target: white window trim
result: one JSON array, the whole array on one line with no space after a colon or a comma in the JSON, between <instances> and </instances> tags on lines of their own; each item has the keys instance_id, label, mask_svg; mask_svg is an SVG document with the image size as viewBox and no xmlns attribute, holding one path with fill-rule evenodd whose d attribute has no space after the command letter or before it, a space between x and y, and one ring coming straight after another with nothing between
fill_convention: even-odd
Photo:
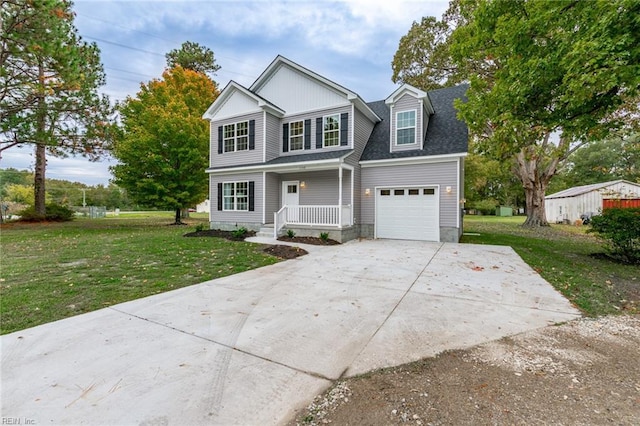
<instances>
[{"instance_id":1,"label":"white window trim","mask_svg":"<svg viewBox=\"0 0 640 426\"><path fill-rule=\"evenodd\" d=\"M322 124L323 128L322 127L323 148L327 148L338 147L340 146L341 118L341 114L339 113L335 113L337 114L330 114L323 116ZM337 122L338 126L337 131L338 135L337 144L333 145L326 145L326 141L325 137L326 137L327 130L325 130L325 119L329 117L334 117L334 116L338 117ZM331 130L331 132L335 132L337 130Z\"/></svg>"},{"instance_id":2,"label":"white window trim","mask_svg":"<svg viewBox=\"0 0 640 426\"><path fill-rule=\"evenodd\" d=\"M418 144L418 137L417 133L418 129L418 118L417 109L411 110L405 110L399 111L395 113L395 121L396 127L395 125L394 143L396 147L402 147L416 145ZM414 143L400 144L398 142L398 131L404 129L408 129L413 127L414 131ZM402 127L402 128L398 126L398 115L404 113L408 112L414 112L414 121L415 125L411 127Z\"/></svg>"},{"instance_id":3,"label":"white window trim","mask_svg":"<svg viewBox=\"0 0 640 426\"><path fill-rule=\"evenodd\" d=\"M244 120L240 121L231 123L223 124L223 153L237 152L248 151L249 149L249 120ZM241 123L246 123L247 132L246 136L247 140L246 148L239 150L238 147L238 141L237 128L238 124L243 124ZM225 138L225 127L233 125L233 138ZM233 139L234 145L234 150L226 150L226 141L232 139Z\"/></svg>"},{"instance_id":4,"label":"white window trim","mask_svg":"<svg viewBox=\"0 0 640 426\"><path fill-rule=\"evenodd\" d=\"M289 152L296 151L302 151L305 149L304 146L305 141L304 140L304 120L297 120L295 121L289 122L288 129L289 133L288 136ZM298 136L302 138L302 142L301 147L300 149L292 149L291 140L292 136ZM295 123L302 123L302 133L299 135L292 135L292 124L294 124Z\"/></svg>"},{"instance_id":5,"label":"white window trim","mask_svg":"<svg viewBox=\"0 0 640 426\"><path fill-rule=\"evenodd\" d=\"M222 189L223 192L222 197L222 207L223 211L238 211L245 212L249 211L249 181L227 181L223 182ZM238 202L237 199L237 191L236 186L240 183L245 183L247 190L247 209L237 209ZM233 197L232 195L233 203L233 209L229 209L225 208L225 198L229 198L224 195L224 189L226 184L233 184Z\"/></svg>"}]
</instances>

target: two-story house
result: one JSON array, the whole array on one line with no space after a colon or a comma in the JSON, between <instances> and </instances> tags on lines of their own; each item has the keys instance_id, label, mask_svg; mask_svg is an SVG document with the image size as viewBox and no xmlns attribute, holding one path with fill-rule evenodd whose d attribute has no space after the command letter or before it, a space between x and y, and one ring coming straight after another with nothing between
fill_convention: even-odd
<instances>
[{"instance_id":1,"label":"two-story house","mask_svg":"<svg viewBox=\"0 0 640 426\"><path fill-rule=\"evenodd\" d=\"M278 235L291 228L298 235L318 236L322 231L339 241L362 237L457 242L462 232L464 161L468 145L467 125L457 119L453 100L464 97L466 86L461 86L425 92L406 84L401 86L385 100L367 103L357 94L279 55L248 89L231 81L202 117L210 121L210 166L207 170L210 177L210 227L220 229L246 228Z\"/></svg>"}]
</instances>

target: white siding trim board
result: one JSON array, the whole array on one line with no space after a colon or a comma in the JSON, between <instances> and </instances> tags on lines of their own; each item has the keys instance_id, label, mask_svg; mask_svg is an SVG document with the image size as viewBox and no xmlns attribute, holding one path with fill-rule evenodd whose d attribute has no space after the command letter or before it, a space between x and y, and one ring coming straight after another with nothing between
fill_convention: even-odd
<instances>
[{"instance_id":1,"label":"white siding trim board","mask_svg":"<svg viewBox=\"0 0 640 426\"><path fill-rule=\"evenodd\" d=\"M468 153L456 153L454 154L447 154L427 156L397 158L378 160L361 161L360 164L363 168L375 167L394 166L412 164L424 164L442 162L456 160L461 157L466 157Z\"/></svg>"}]
</instances>

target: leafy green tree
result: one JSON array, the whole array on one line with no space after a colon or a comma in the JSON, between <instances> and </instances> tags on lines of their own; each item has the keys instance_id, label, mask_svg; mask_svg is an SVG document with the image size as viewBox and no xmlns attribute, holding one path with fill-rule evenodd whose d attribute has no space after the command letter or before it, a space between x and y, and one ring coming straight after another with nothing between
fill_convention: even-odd
<instances>
[{"instance_id":1,"label":"leafy green tree","mask_svg":"<svg viewBox=\"0 0 640 426\"><path fill-rule=\"evenodd\" d=\"M567 171L562 172L569 187L603 182L618 179L623 179L635 182L640 182L640 135L636 134L625 138L613 138L595 142L582 147L574 152L568 159Z\"/></svg>"},{"instance_id":2,"label":"leafy green tree","mask_svg":"<svg viewBox=\"0 0 640 426\"><path fill-rule=\"evenodd\" d=\"M201 46L197 43L188 41L181 45L181 49L174 49L165 55L167 62L168 68L174 68L178 66L204 74L210 73L215 74L221 67L216 64L213 51L205 46Z\"/></svg>"},{"instance_id":3,"label":"leafy green tree","mask_svg":"<svg viewBox=\"0 0 640 426\"><path fill-rule=\"evenodd\" d=\"M6 169L0 169L0 197L6 197L6 190L7 186L11 184L26 185L32 185L33 179L33 174L28 171L24 170L18 170L14 168L10 168Z\"/></svg>"},{"instance_id":4,"label":"leafy green tree","mask_svg":"<svg viewBox=\"0 0 640 426\"><path fill-rule=\"evenodd\" d=\"M461 0L452 2L442 21L455 29L447 33L431 19L426 27L441 48L419 50L416 54L424 54L425 60L404 63L423 64L423 73L432 76L431 81L445 80L440 84L449 85L458 82L461 77L470 82L466 101L457 103L461 117L466 121L477 144L478 152L501 161L516 161L515 171L524 188L527 211L526 226L545 226L544 195L548 184L568 155L582 144L605 136L614 129L637 125L640 49L638 21L640 3L633 0L603 1L554 1ZM443 67L451 68L451 77L441 71ZM394 74L402 78L403 74L394 69Z\"/></svg>"},{"instance_id":5,"label":"leafy green tree","mask_svg":"<svg viewBox=\"0 0 640 426\"><path fill-rule=\"evenodd\" d=\"M5 189L5 195L4 200L21 204L32 205L34 204L34 195L32 186L27 185L15 184L9 184Z\"/></svg>"},{"instance_id":6,"label":"leafy green tree","mask_svg":"<svg viewBox=\"0 0 640 426\"><path fill-rule=\"evenodd\" d=\"M181 223L180 210L205 200L208 188L208 181L205 170L208 165L209 135L209 124L201 118L202 114L215 99L219 93L214 82L204 74L178 67L163 72L163 80L155 80L141 86L136 98L128 98L120 108L123 125L122 134L115 144L113 154L121 163L111 168L117 185L126 189L130 197L137 203L151 207L172 209L176 211L175 224Z\"/></svg>"},{"instance_id":7,"label":"leafy green tree","mask_svg":"<svg viewBox=\"0 0 640 426\"><path fill-rule=\"evenodd\" d=\"M35 213L44 216L45 212L45 174L47 153L58 157L79 154L96 161L108 146L111 107L107 98L97 93L97 88L104 83L104 75L97 46L83 41L78 35L73 22L72 2L64 0L4 0L0 9L0 21L2 25L0 36L0 152L13 146L25 144L35 144L35 172L34 179Z\"/></svg>"}]
</instances>

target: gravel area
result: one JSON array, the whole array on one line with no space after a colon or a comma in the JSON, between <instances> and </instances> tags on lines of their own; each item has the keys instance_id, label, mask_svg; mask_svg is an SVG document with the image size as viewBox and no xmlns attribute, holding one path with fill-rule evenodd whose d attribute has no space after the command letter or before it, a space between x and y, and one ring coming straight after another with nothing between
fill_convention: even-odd
<instances>
[{"instance_id":1,"label":"gravel area","mask_svg":"<svg viewBox=\"0 0 640 426\"><path fill-rule=\"evenodd\" d=\"M536 424L555 425L640 425L640 316L622 315L597 318L585 318L505 338L468 349L445 352L433 358L340 381L326 393L317 397L307 408L298 413L289 425L320 425L324 424L361 425L411 424L416 425L526 425Z\"/></svg>"}]
</instances>

